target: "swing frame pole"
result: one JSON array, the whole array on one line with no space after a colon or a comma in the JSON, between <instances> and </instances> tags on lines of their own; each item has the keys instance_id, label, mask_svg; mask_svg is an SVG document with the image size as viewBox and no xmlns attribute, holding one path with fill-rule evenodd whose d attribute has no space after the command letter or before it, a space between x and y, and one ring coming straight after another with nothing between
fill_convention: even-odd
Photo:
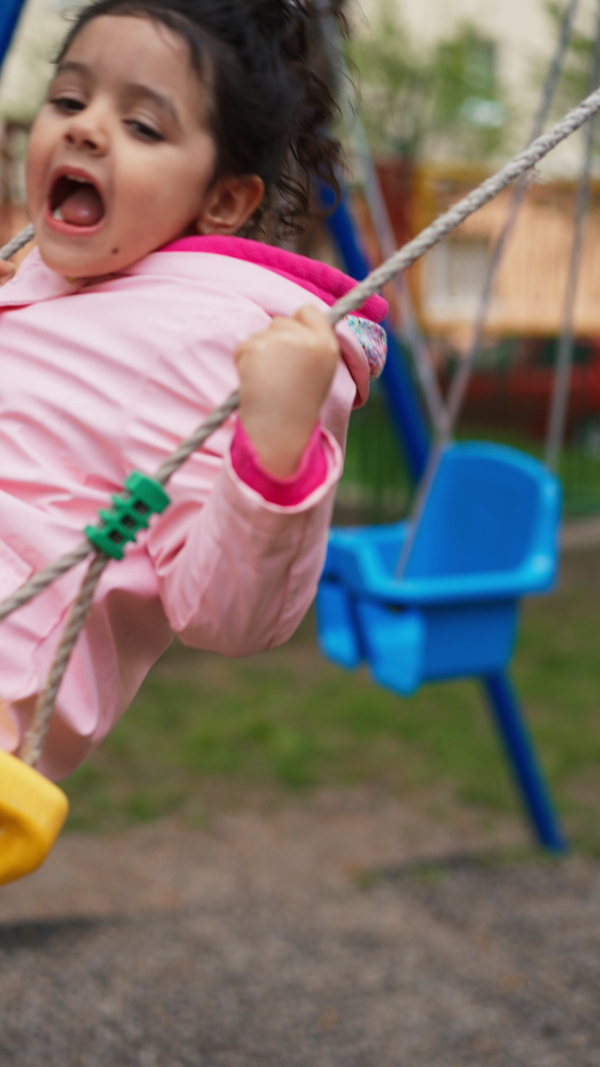
<instances>
[{"instance_id":1,"label":"swing frame pole","mask_svg":"<svg viewBox=\"0 0 600 1067\"><path fill-rule=\"evenodd\" d=\"M565 855L569 847L549 787L537 756L534 742L531 736L523 710L518 700L515 688L507 671L485 675L480 681L505 751L515 785L520 795L523 806L535 831L536 837L543 848L556 855Z\"/></svg>"}]
</instances>

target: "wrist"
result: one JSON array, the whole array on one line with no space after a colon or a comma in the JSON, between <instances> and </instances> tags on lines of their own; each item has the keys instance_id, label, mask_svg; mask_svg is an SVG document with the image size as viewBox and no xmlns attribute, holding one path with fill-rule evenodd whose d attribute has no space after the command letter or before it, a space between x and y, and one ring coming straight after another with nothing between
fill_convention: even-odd
<instances>
[{"instance_id":1,"label":"wrist","mask_svg":"<svg viewBox=\"0 0 600 1067\"><path fill-rule=\"evenodd\" d=\"M231 446L230 457L233 470L240 480L260 495L267 502L284 507L289 507L302 504L328 480L329 466L326 439L323 434L320 420L316 425L310 440L303 453L299 466L291 477L276 477L265 469L260 462L253 444L248 436L242 423L238 418Z\"/></svg>"},{"instance_id":2,"label":"wrist","mask_svg":"<svg viewBox=\"0 0 600 1067\"><path fill-rule=\"evenodd\" d=\"M304 453L312 437L318 420L316 419L310 424L304 422L284 424L280 419L255 419L240 410L239 419L255 450L261 466L275 478L283 479L293 477L300 465Z\"/></svg>"}]
</instances>

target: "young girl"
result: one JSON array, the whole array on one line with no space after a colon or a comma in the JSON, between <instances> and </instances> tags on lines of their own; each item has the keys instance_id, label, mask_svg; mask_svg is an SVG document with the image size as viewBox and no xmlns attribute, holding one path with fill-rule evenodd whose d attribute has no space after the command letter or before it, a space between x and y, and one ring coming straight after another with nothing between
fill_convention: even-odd
<instances>
[{"instance_id":1,"label":"young girl","mask_svg":"<svg viewBox=\"0 0 600 1067\"><path fill-rule=\"evenodd\" d=\"M58 58L55 76L32 130L26 172L28 205L38 245L0 294L0 600L74 545L133 469L150 474L233 389L240 387L241 408L174 477L169 487L172 504L119 563L107 568L61 689L39 770L55 780L71 772L101 740L127 708L148 670L177 634L187 645L242 657L287 640L312 601L318 583L350 409L366 399L369 378L381 368L385 349L379 322L386 306L377 296L333 332L322 312L354 284L337 271L239 234L259 235L261 223L293 225L306 209L305 179L332 175L340 147L324 132L334 106L315 70L309 42L316 17L310 0L97 0L79 15ZM0 642L0 748L17 753L83 573L80 566L4 622Z\"/></svg>"}]
</instances>

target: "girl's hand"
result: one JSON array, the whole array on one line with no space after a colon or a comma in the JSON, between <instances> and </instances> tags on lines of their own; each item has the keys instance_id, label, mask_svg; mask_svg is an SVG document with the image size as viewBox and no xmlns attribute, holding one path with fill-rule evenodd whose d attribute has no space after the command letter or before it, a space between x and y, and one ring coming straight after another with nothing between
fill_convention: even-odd
<instances>
[{"instance_id":1,"label":"girl's hand","mask_svg":"<svg viewBox=\"0 0 600 1067\"><path fill-rule=\"evenodd\" d=\"M329 390L339 361L340 351L336 336L326 317L312 306L305 306L290 318L274 318L268 329L251 337L238 346L235 356L240 378L240 418L257 451L261 464L276 477L284 478L294 474L319 417L320 410Z\"/></svg>"},{"instance_id":2,"label":"girl's hand","mask_svg":"<svg viewBox=\"0 0 600 1067\"><path fill-rule=\"evenodd\" d=\"M0 286L11 279L14 275L16 271L15 264L8 261L0 260Z\"/></svg>"}]
</instances>

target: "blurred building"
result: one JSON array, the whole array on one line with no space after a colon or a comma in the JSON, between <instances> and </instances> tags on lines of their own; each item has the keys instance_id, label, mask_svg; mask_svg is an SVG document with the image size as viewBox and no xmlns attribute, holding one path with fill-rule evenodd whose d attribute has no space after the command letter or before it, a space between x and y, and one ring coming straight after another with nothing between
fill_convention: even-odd
<instances>
[{"instance_id":1,"label":"blurred building","mask_svg":"<svg viewBox=\"0 0 600 1067\"><path fill-rule=\"evenodd\" d=\"M491 336L556 336L561 328L573 231L576 185L572 180L531 183L516 227L500 266L488 318L488 331ZM429 336L446 337L460 349L467 342L480 298L481 286L490 252L501 232L509 209L511 190L507 190L470 218L415 266L413 277L413 289L420 319ZM473 188L486 174L469 168L423 165L415 170L413 190L413 226L416 233ZM580 336L600 335L600 182L594 181L592 204L585 231L580 277L574 315L575 332Z\"/></svg>"},{"instance_id":2,"label":"blurred building","mask_svg":"<svg viewBox=\"0 0 600 1067\"><path fill-rule=\"evenodd\" d=\"M498 159L518 150L526 140L538 103L543 80L556 46L561 15L569 0L502 0L501 4L486 0L351 0L350 8L356 33L365 39L377 33L382 17L387 14L397 21L399 37L405 36L414 50L431 51L436 45L456 39L464 26L470 26L476 36L478 47L473 57L473 92L463 102L463 110L474 126L503 125L496 102L482 90L482 83L499 85L507 111L505 135ZM540 171L548 178L571 178L578 171L581 155L580 136L576 135L540 165ZM576 34L593 37L596 14L593 0L580 0L575 24ZM571 75L576 67L581 71L581 96L586 92L585 58L578 43L579 58L570 57ZM441 139L441 152L434 151L435 158L452 158L452 144ZM572 86L569 107L580 90ZM461 162L461 155L453 157L452 162Z\"/></svg>"},{"instance_id":3,"label":"blurred building","mask_svg":"<svg viewBox=\"0 0 600 1067\"><path fill-rule=\"evenodd\" d=\"M550 54L553 46L553 25L547 14L545 0L502 0L501 4L487 0L362 0L354 7L357 25L362 25L365 32L386 6L396 8L407 29L417 41L426 45L451 36L460 24L466 21L472 22L480 32L482 39L490 42L490 61L497 64L500 78L527 101L532 97L532 67L542 56Z\"/></svg>"},{"instance_id":4,"label":"blurred building","mask_svg":"<svg viewBox=\"0 0 600 1067\"><path fill-rule=\"evenodd\" d=\"M504 0L500 5L484 0L362 0L354 10L356 33L381 42L382 14L406 38L408 64L413 56L434 56L442 43L459 40L466 24L471 31L473 79L467 54L460 75L463 80L450 136L444 136L443 121L416 141L416 152L404 154L400 136L395 155L393 133L403 129L402 103L412 97L394 93L389 68L395 41L380 43L382 58L388 66L386 87L395 116L390 122L389 149L378 152L381 177L398 243L403 243L470 190L526 142L538 106L545 75L556 48L561 13L568 0L559 0L552 18L547 0ZM538 166L497 280L488 326L492 336L551 336L560 331L574 215L576 182L583 161L583 136L576 134ZM469 220L429 254L411 271L411 286L421 326L431 337L445 337L460 350L467 341L490 251L503 226L511 193L507 191ZM600 185L594 189L587 226L575 320L576 333L587 336L600 335ZM595 15L593 0L581 0L576 22L579 58L569 57L569 92L562 84L553 119L585 93L587 59L581 49L581 37L591 38ZM484 156L485 139L465 138L465 126L493 126L496 121L506 125L497 147ZM376 79L371 58L367 71L366 121ZM477 146L482 145L482 159L477 159ZM404 44L398 39L399 56Z\"/></svg>"}]
</instances>

